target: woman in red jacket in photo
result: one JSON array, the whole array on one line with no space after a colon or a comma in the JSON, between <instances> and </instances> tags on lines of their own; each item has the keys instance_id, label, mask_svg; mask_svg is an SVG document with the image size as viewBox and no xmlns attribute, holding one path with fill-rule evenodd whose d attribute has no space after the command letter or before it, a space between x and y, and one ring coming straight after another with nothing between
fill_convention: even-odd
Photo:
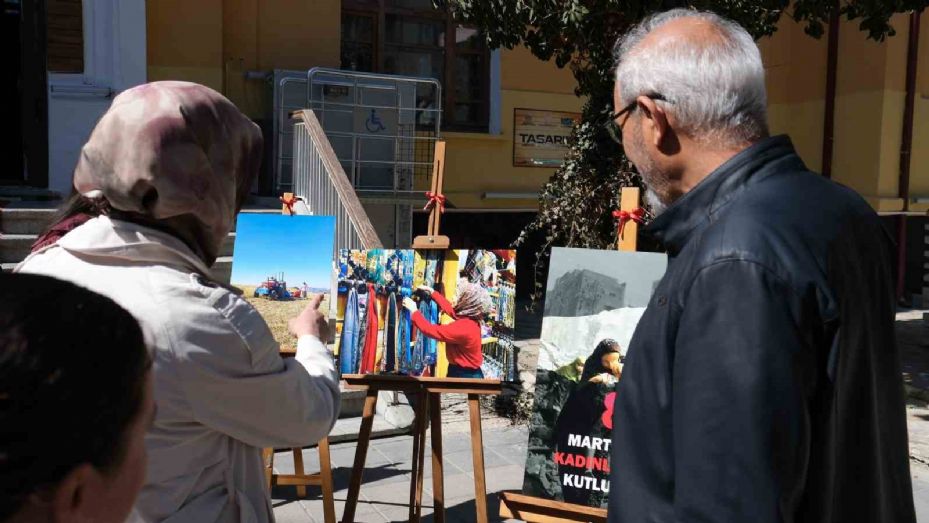
<instances>
[{"instance_id":1,"label":"woman in red jacket in photo","mask_svg":"<svg viewBox=\"0 0 929 523\"><path fill-rule=\"evenodd\" d=\"M410 298L404 299L403 306L410 311L414 326L425 336L446 343L446 353L449 363L447 377L454 378L484 378L481 368L483 358L481 340L481 323L484 315L490 311L491 305L490 296L484 288L477 284L462 281L458 287L458 298L454 306L440 293L427 286L421 286L417 289L427 292L436 303L440 310L455 320L447 325L432 324L418 310L417 304Z\"/></svg>"}]
</instances>

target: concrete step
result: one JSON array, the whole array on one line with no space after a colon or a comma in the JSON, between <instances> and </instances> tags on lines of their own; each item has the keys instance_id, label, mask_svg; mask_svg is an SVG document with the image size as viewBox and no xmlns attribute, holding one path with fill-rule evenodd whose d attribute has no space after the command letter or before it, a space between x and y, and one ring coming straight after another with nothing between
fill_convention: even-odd
<instances>
[{"instance_id":1,"label":"concrete step","mask_svg":"<svg viewBox=\"0 0 929 523\"><path fill-rule=\"evenodd\" d=\"M13 185L9 186L0 186L0 200L7 202L40 201L46 201L57 202L61 201L61 196L56 192L47 189Z\"/></svg>"},{"instance_id":2,"label":"concrete step","mask_svg":"<svg viewBox=\"0 0 929 523\"><path fill-rule=\"evenodd\" d=\"M35 241L38 236L31 234L3 234L0 238L0 263L17 263L23 260L30 252L31 246Z\"/></svg>"},{"instance_id":3,"label":"concrete step","mask_svg":"<svg viewBox=\"0 0 929 523\"><path fill-rule=\"evenodd\" d=\"M22 261L30 253L31 245L37 240L38 234L8 234L4 233L0 238L0 263L9 263ZM230 233L224 241L219 254L220 257L227 257L231 258L233 252L235 237L235 233Z\"/></svg>"},{"instance_id":4,"label":"concrete step","mask_svg":"<svg viewBox=\"0 0 929 523\"><path fill-rule=\"evenodd\" d=\"M57 210L52 204L58 202L48 202L48 206L42 204L46 202L26 202L29 206L22 206L14 203L0 208L0 233L7 234L39 234L47 228ZM281 209L248 208L250 209L243 209L242 213L255 214L279 214Z\"/></svg>"},{"instance_id":5,"label":"concrete step","mask_svg":"<svg viewBox=\"0 0 929 523\"><path fill-rule=\"evenodd\" d=\"M231 256L218 258L213 267L213 273L221 283L229 284L231 280L232 258ZM11 272L19 262L6 262L0 263L0 271L5 272Z\"/></svg>"},{"instance_id":6,"label":"concrete step","mask_svg":"<svg viewBox=\"0 0 929 523\"><path fill-rule=\"evenodd\" d=\"M328 437L330 444L357 441L360 432L362 417L352 417L338 419ZM372 425L371 434L371 439L375 439L406 434L410 433L410 427L396 427L379 414L375 414Z\"/></svg>"},{"instance_id":7,"label":"concrete step","mask_svg":"<svg viewBox=\"0 0 929 523\"><path fill-rule=\"evenodd\" d=\"M0 209L0 233L7 234L38 234L47 228L51 220L55 213L55 209L51 208L19 208L12 207Z\"/></svg>"},{"instance_id":8,"label":"concrete step","mask_svg":"<svg viewBox=\"0 0 929 523\"><path fill-rule=\"evenodd\" d=\"M227 284L231 283L232 258L231 256L219 257L213 267L213 273L220 282ZM18 265L19 261L14 262L6 262L0 263L0 271L5 272L11 272Z\"/></svg>"}]
</instances>

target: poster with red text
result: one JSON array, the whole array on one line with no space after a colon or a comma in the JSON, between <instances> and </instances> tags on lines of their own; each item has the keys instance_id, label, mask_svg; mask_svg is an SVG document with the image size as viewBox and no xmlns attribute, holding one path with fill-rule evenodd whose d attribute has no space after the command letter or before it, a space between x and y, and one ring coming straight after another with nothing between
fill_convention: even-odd
<instances>
[{"instance_id":1,"label":"poster with red text","mask_svg":"<svg viewBox=\"0 0 929 523\"><path fill-rule=\"evenodd\" d=\"M535 391L535 400L531 417L523 493L531 496L595 507L606 507L609 491L611 438L616 387L622 375L622 364L635 328L666 266L666 258L664 254L553 248L546 291Z\"/></svg>"}]
</instances>

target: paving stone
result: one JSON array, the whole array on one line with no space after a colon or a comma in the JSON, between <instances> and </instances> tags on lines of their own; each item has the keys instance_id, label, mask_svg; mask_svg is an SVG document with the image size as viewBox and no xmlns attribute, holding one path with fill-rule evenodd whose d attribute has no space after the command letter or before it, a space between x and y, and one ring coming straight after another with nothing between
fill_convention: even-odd
<instances>
[{"instance_id":1,"label":"paving stone","mask_svg":"<svg viewBox=\"0 0 929 523\"><path fill-rule=\"evenodd\" d=\"M296 501L288 501L277 504L273 504L274 510L275 518L278 523L302 523L322 521L322 506L320 503L320 518L316 520L306 509L302 504Z\"/></svg>"}]
</instances>

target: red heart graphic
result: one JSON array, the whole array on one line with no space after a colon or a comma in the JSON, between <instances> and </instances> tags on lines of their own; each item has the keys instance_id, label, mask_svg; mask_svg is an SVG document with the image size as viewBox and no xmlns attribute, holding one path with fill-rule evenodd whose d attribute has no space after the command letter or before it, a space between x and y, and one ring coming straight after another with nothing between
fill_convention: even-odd
<instances>
[{"instance_id":1,"label":"red heart graphic","mask_svg":"<svg viewBox=\"0 0 929 523\"><path fill-rule=\"evenodd\" d=\"M611 392L606 395L604 401L605 410L601 417L601 421L606 428L612 430L613 426L613 412L616 394L616 392Z\"/></svg>"}]
</instances>

